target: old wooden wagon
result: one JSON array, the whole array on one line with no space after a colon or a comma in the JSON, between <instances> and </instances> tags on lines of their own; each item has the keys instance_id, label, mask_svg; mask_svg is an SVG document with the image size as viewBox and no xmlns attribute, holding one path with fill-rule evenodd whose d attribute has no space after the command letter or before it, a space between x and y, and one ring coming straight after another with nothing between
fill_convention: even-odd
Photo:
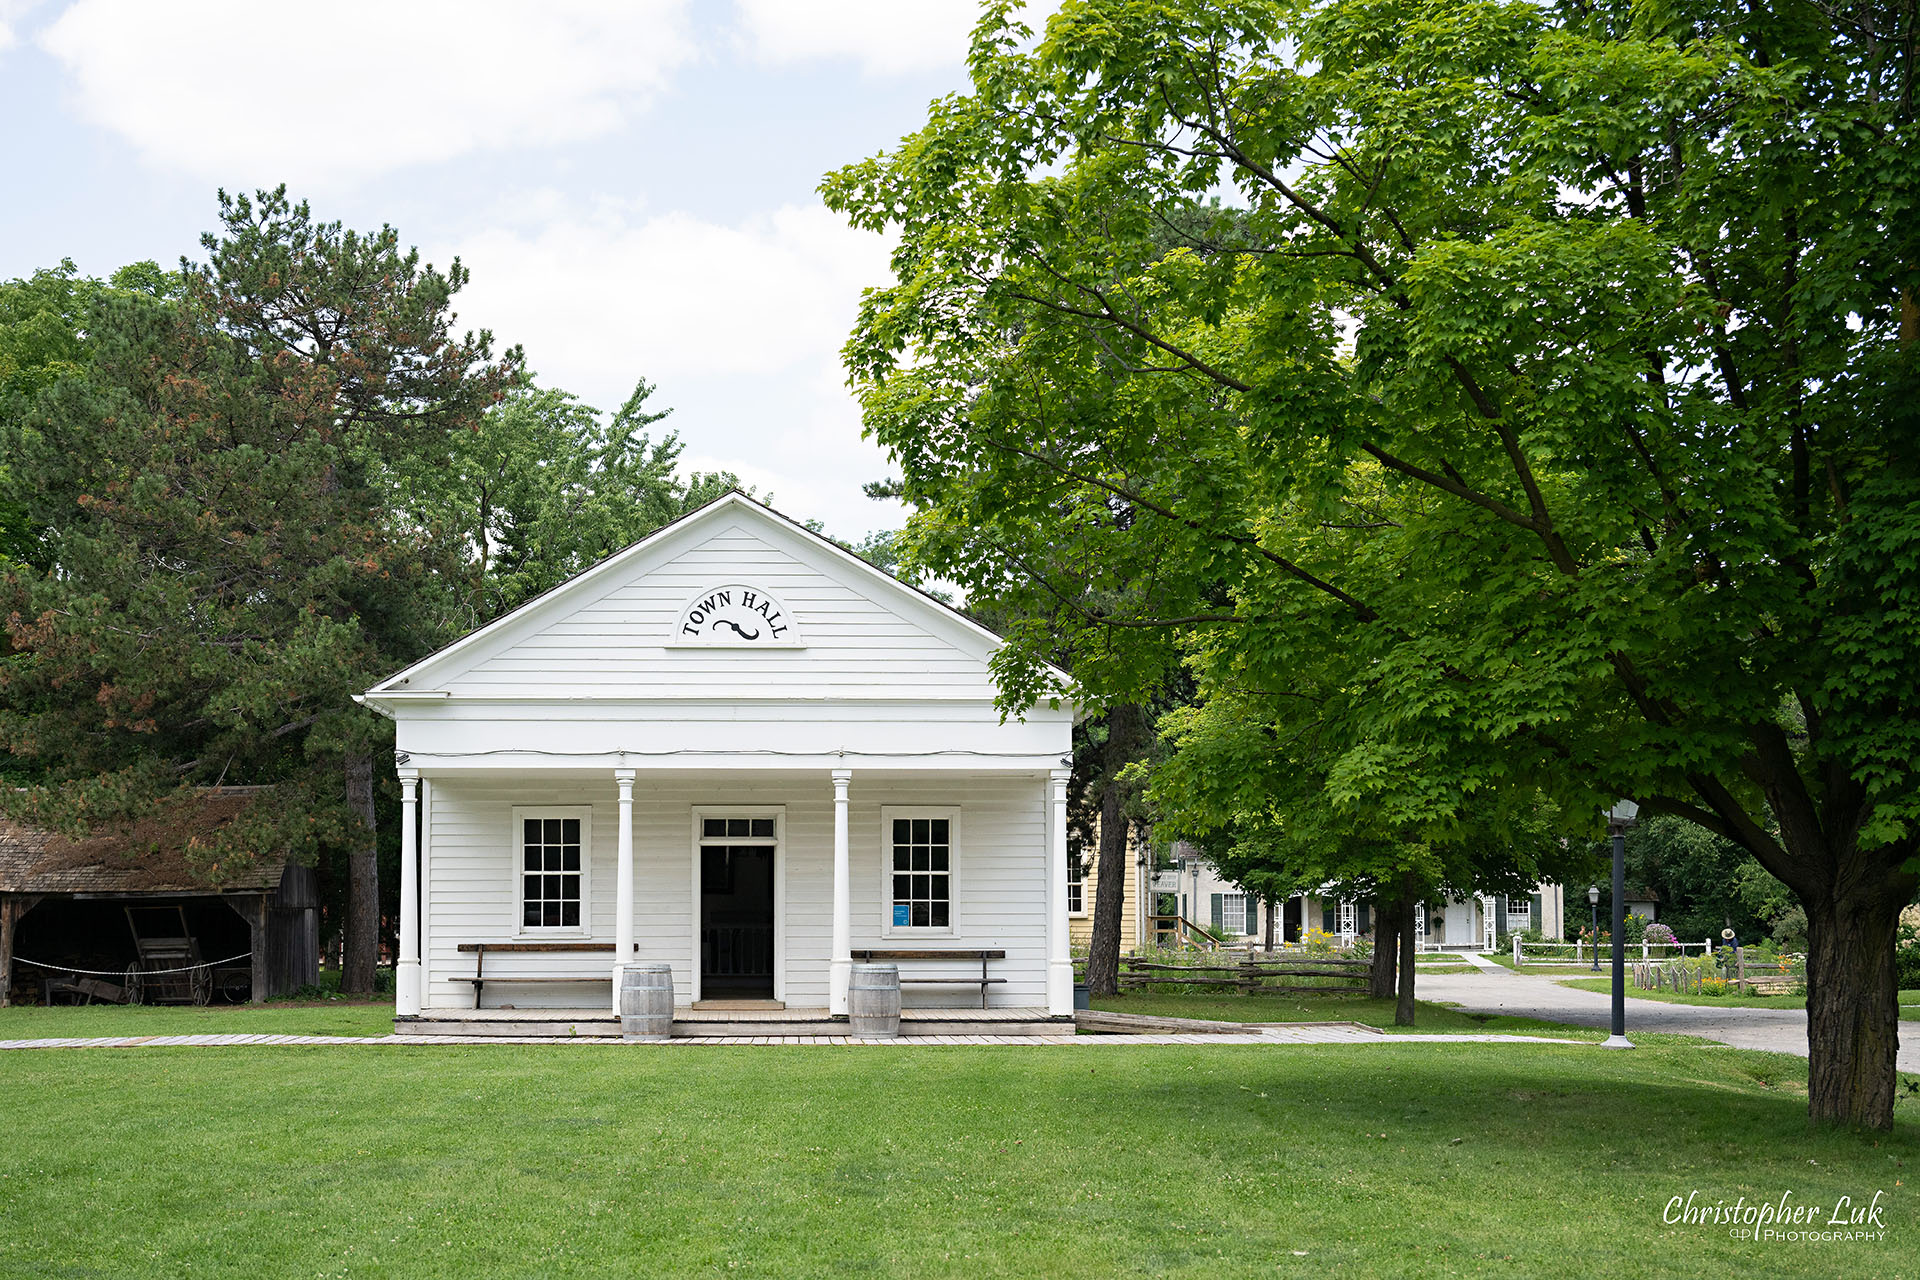
<instances>
[{"instance_id":1,"label":"old wooden wagon","mask_svg":"<svg viewBox=\"0 0 1920 1280\"><path fill-rule=\"evenodd\" d=\"M185 851L194 836L212 833L259 799L263 788L212 788L149 819L75 840L41 829L0 820L0 1003L67 998L94 1000L150 999L204 1002L215 998L263 1000L315 982L318 967L317 896L313 872L270 854L215 881L195 867Z\"/></svg>"}]
</instances>

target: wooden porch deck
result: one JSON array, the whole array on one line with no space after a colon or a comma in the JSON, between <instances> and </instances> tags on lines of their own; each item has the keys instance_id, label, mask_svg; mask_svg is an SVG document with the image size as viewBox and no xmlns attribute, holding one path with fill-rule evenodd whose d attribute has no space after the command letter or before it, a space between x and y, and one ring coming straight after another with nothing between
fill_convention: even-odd
<instances>
[{"instance_id":1,"label":"wooden porch deck","mask_svg":"<svg viewBox=\"0 0 1920 1280\"><path fill-rule=\"evenodd\" d=\"M433 1009L395 1020L395 1033L407 1035L490 1036L539 1038L566 1037L619 1037L619 1019L605 1009ZM672 1028L674 1037L750 1037L846 1035L847 1019L834 1017L824 1008L741 1008L676 1006ZM1004 1007L1000 1008L915 1008L902 1011L901 1036L1040 1035L1072 1034L1073 1017L1052 1017L1043 1007Z\"/></svg>"}]
</instances>

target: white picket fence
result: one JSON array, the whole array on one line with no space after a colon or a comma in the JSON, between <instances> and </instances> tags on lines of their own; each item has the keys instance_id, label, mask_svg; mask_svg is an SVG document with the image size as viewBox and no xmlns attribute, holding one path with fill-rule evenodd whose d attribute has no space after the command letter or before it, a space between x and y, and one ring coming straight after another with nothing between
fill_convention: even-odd
<instances>
[{"instance_id":1,"label":"white picket fence","mask_svg":"<svg viewBox=\"0 0 1920 1280\"><path fill-rule=\"evenodd\" d=\"M1585 946L1584 939L1565 942L1546 941L1528 942L1515 935L1512 939L1513 962L1518 967L1531 963L1540 964L1589 964L1593 959L1593 949ZM1680 942L1669 944L1651 943L1629 944L1625 947L1627 958L1645 961L1683 957L1688 954L1705 954L1712 949L1712 943L1703 941L1698 943ZM1600 944L1600 959L1604 962L1611 958L1611 942Z\"/></svg>"}]
</instances>

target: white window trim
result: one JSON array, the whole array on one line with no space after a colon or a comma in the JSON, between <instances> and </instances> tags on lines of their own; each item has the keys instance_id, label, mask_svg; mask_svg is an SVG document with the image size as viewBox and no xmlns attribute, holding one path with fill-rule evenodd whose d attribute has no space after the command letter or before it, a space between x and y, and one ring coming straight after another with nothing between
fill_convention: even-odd
<instances>
[{"instance_id":1,"label":"white window trim","mask_svg":"<svg viewBox=\"0 0 1920 1280\"><path fill-rule=\"evenodd\" d=\"M694 805L691 810L691 871L689 885L689 917L690 925L689 988L693 1002L701 999L701 894L703 827L706 818L773 818L776 832L770 844L774 851L773 955L775 1000L786 1000L786 967L785 888L786 868L785 805ZM768 844L766 837L713 837L715 843Z\"/></svg>"},{"instance_id":2,"label":"white window trim","mask_svg":"<svg viewBox=\"0 0 1920 1280\"><path fill-rule=\"evenodd\" d=\"M880 877L879 915L881 937L952 937L960 934L962 890L962 840L961 811L958 806L883 806L881 811L879 851ZM893 851L891 835L894 819L941 818L949 820L949 868L948 872L949 922L947 926L897 926L892 923L892 895Z\"/></svg>"},{"instance_id":3,"label":"white window trim","mask_svg":"<svg viewBox=\"0 0 1920 1280\"><path fill-rule=\"evenodd\" d=\"M1228 937L1239 937L1246 936L1246 907L1248 895L1243 892L1239 893L1227 892L1222 894L1222 930ZM1240 918L1237 922L1231 919L1231 909L1237 904Z\"/></svg>"},{"instance_id":4,"label":"white window trim","mask_svg":"<svg viewBox=\"0 0 1920 1280\"><path fill-rule=\"evenodd\" d=\"M1088 873L1090 869L1086 848L1082 845L1079 850L1080 856L1078 862L1081 870L1080 885L1081 908L1076 911L1071 909L1071 894L1069 898L1069 917L1075 919L1085 919L1090 915L1091 907L1088 891ZM1074 851L1073 842L1069 837L1069 855ZM1073 860L1070 855L1069 870L1073 867Z\"/></svg>"},{"instance_id":5,"label":"white window trim","mask_svg":"<svg viewBox=\"0 0 1920 1280\"><path fill-rule=\"evenodd\" d=\"M587 938L592 936L592 805L552 805L548 806L514 806L511 810L509 838L511 881L511 898L515 938ZM578 818L581 823L581 923L577 926L529 926L524 923L524 898L521 877L524 873L524 845L522 839L522 822L528 818Z\"/></svg>"}]
</instances>

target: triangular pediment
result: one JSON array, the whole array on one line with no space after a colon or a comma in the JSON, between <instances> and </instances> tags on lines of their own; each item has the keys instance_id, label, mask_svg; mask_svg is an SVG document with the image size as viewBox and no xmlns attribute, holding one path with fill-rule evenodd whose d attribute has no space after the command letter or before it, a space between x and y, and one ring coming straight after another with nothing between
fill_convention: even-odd
<instances>
[{"instance_id":1,"label":"triangular pediment","mask_svg":"<svg viewBox=\"0 0 1920 1280\"><path fill-rule=\"evenodd\" d=\"M576 699L929 697L992 698L996 692L988 665L999 639L958 612L894 579L829 541L735 492L711 503L370 690L369 698L427 696Z\"/></svg>"}]
</instances>

